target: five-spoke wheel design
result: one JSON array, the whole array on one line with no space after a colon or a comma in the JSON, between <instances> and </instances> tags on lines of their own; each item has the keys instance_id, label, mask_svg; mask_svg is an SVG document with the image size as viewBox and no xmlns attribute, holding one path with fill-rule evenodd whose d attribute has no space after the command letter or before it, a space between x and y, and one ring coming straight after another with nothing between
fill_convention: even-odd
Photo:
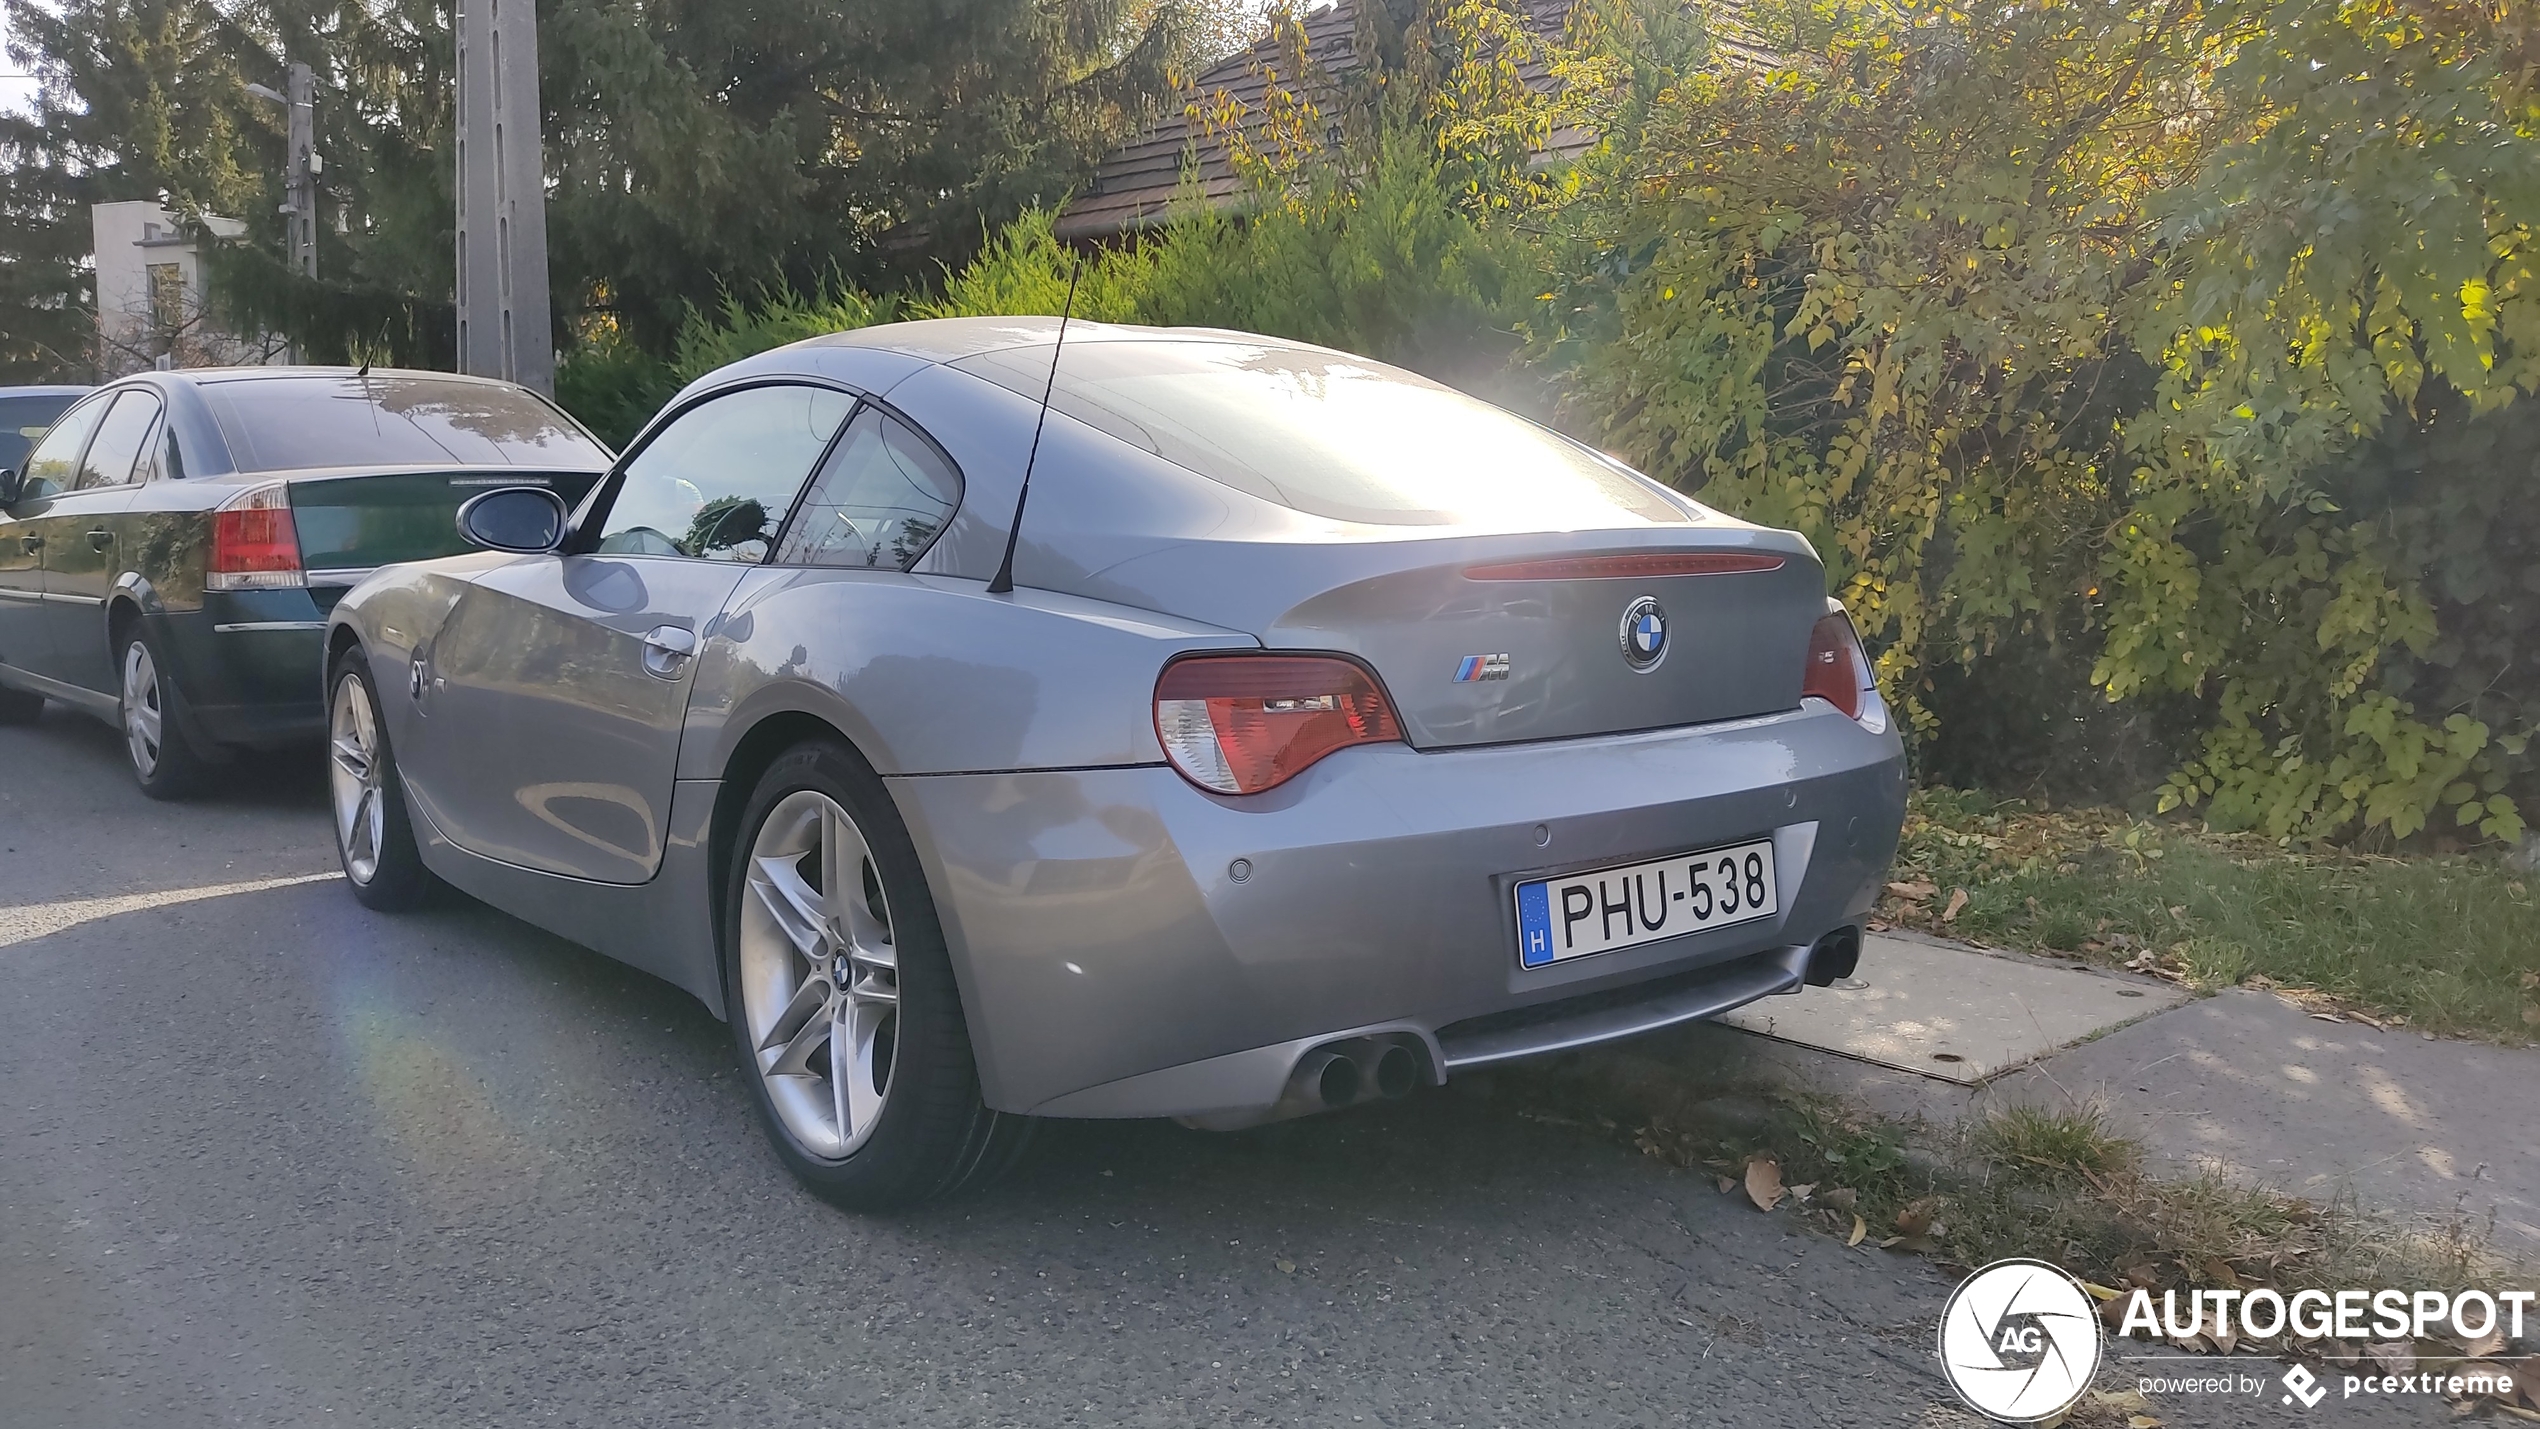
<instances>
[{"instance_id":1,"label":"five-spoke wheel design","mask_svg":"<svg viewBox=\"0 0 2540 1429\"><path fill-rule=\"evenodd\" d=\"M845 1159L869 1139L884 1110L896 1059L900 987L890 911L869 843L852 817L831 797L813 788L788 793L768 811L748 851L739 921L738 980L750 1047L774 1112L806 1153L827 1160Z\"/></svg>"},{"instance_id":2,"label":"five-spoke wheel design","mask_svg":"<svg viewBox=\"0 0 2540 1429\"><path fill-rule=\"evenodd\" d=\"M386 831L378 719L365 682L349 670L340 676L330 718L329 747L330 788L341 854L347 876L360 885L376 879Z\"/></svg>"}]
</instances>

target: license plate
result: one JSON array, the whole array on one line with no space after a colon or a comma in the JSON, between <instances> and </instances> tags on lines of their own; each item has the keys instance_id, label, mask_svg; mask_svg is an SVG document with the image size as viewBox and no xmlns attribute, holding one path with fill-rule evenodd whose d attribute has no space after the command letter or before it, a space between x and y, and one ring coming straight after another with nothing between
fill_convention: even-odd
<instances>
[{"instance_id":1,"label":"license plate","mask_svg":"<svg viewBox=\"0 0 2540 1429\"><path fill-rule=\"evenodd\" d=\"M1586 871L1518 884L1516 891L1521 966L1534 968L1769 916L1779 911L1773 846L1769 840L1759 840L1633 864Z\"/></svg>"}]
</instances>

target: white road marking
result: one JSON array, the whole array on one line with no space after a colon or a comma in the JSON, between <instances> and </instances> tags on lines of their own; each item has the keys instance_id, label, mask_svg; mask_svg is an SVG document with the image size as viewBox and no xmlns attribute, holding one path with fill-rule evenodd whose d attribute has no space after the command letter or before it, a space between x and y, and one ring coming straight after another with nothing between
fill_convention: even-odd
<instances>
[{"instance_id":1,"label":"white road marking","mask_svg":"<svg viewBox=\"0 0 2540 1429\"><path fill-rule=\"evenodd\" d=\"M318 873L99 898L70 900L0 908L0 948L44 937L89 922L126 913L342 878L340 870Z\"/></svg>"}]
</instances>

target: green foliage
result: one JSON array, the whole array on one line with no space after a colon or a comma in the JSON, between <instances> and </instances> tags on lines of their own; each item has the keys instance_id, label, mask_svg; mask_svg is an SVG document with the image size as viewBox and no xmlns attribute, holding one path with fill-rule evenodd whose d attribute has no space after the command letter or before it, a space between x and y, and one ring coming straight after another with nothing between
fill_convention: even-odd
<instances>
[{"instance_id":1,"label":"green foliage","mask_svg":"<svg viewBox=\"0 0 2540 1429\"><path fill-rule=\"evenodd\" d=\"M2256 0L2224 11L2212 84L2231 125L2192 183L2167 200L2152 232L2165 257L2160 282L2141 285L2126 320L2138 347L2161 364L2159 392L2127 430L2139 463L2104 569L2110 596L2099 676L2112 696L2195 685L2218 695L2218 722L2165 793L2225 823L2284 834L2366 826L2405 837L2433 818L2508 840L2524 827L2510 784L2529 775L2528 738L2540 722L2527 641L2540 591L2528 559L2537 538L2528 451L2499 450L2499 432L2535 430L2510 404L2540 388L2540 94L2533 89L2532 30L2511 30L2508 7ZM2477 617L2492 602L2522 631L2518 638Z\"/></svg>"},{"instance_id":2,"label":"green foliage","mask_svg":"<svg viewBox=\"0 0 2540 1429\"><path fill-rule=\"evenodd\" d=\"M2187 698L2206 713L2166 797L2277 837L2414 833L2433 813L2474 834L2513 838L2532 792L2531 547L2539 528L2510 402L2540 371L2531 235L2540 207L2528 37L2483 8L2366 3L2089 0L2020 6L1979 27L1940 0L1777 0L1748 7L1735 42L1686 43L1626 7L1611 26L1604 145L1539 213L1558 236L1532 351L1564 376L1572 417L1649 469L1731 510L1810 534L1919 734L1931 733L1933 673L1955 667L1977 684L2021 679L1997 654L2078 640L2106 699Z\"/></svg>"}]
</instances>

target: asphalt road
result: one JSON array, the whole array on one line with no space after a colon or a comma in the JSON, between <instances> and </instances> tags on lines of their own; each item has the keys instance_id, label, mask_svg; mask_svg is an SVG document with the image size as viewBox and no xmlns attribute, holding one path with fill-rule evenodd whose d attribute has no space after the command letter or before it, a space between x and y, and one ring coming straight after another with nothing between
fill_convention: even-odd
<instances>
[{"instance_id":1,"label":"asphalt road","mask_svg":"<svg viewBox=\"0 0 2540 1429\"><path fill-rule=\"evenodd\" d=\"M1963 1424L1929 1351L1948 1279L1915 1259L1846 1249L1602 1140L1517 1116L1464 1086L1382 1109L1217 1137L1160 1124L1057 1124L1019 1177L951 1205L899 1219L856 1219L795 1191L751 1124L725 1029L681 992L462 900L404 919L368 914L333 880L269 884L334 869L314 754L253 764L193 806L152 805L131 788L106 729L56 712L38 727L0 732L0 1426L227 1425L1352 1425ZM2166 1423L2435 1422L2430 1409L2300 1413L2265 1403L2163 1402Z\"/></svg>"}]
</instances>

